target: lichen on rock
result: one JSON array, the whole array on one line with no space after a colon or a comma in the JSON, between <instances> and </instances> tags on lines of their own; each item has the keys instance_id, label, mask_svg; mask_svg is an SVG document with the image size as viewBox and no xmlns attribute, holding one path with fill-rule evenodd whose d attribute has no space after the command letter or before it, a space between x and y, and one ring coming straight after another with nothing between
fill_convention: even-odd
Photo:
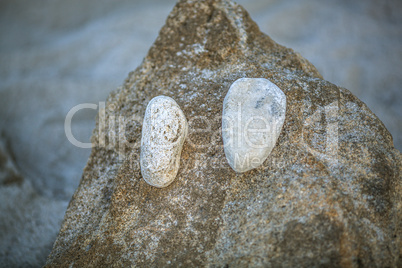
<instances>
[{"instance_id":1,"label":"lichen on rock","mask_svg":"<svg viewBox=\"0 0 402 268\"><path fill-rule=\"evenodd\" d=\"M260 31L242 7L228 0L182 1L177 3L143 62L127 79L122 87L111 93L107 101L110 109L106 109L104 119L121 118L128 131L120 144L112 143L109 135L117 130L105 124L98 133L100 119L91 141L99 146L93 148L79 186L70 203L58 237L47 262L47 266L161 266L296 266L300 267L323 266L384 266L397 267L401 265L401 195L401 154L393 146L392 137L379 119L359 100L347 90L325 81L310 63L292 50L279 45ZM225 158L221 133L222 104L231 84L238 79L245 77L261 77L269 80L283 90L287 100L286 117L275 147L261 166L241 174L236 174L230 167ZM141 128L146 106L151 99L157 95L173 96L188 120L189 134L183 146L181 165L174 182L168 187L160 189L148 185L142 178L139 163Z\"/></svg>"}]
</instances>

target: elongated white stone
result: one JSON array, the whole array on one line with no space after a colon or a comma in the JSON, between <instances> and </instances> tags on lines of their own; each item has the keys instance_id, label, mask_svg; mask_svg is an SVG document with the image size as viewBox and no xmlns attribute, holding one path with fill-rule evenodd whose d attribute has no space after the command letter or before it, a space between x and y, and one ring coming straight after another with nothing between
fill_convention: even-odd
<instances>
[{"instance_id":1,"label":"elongated white stone","mask_svg":"<svg viewBox=\"0 0 402 268\"><path fill-rule=\"evenodd\" d=\"M172 98L165 96L159 96L152 99L147 106L143 123L142 132L140 160L141 172L144 179L148 184L161 188L169 185L175 178L179 169L182 148L188 131L188 124L184 114L177 103Z\"/></svg>"},{"instance_id":2,"label":"elongated white stone","mask_svg":"<svg viewBox=\"0 0 402 268\"><path fill-rule=\"evenodd\" d=\"M231 167L237 172L245 172L261 165L266 159L273 149L281 131L284 122L286 110L286 96L277 86L268 80L263 78L242 78L235 81L231 86L223 102L222 134L225 154Z\"/></svg>"}]
</instances>

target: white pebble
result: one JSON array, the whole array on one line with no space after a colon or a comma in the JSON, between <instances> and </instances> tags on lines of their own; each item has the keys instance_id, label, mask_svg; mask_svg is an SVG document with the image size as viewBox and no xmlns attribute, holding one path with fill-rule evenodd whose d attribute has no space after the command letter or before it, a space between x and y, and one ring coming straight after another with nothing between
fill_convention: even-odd
<instances>
[{"instance_id":1,"label":"white pebble","mask_svg":"<svg viewBox=\"0 0 402 268\"><path fill-rule=\"evenodd\" d=\"M279 136L285 119L286 107L286 96L277 86L268 80L263 78L242 78L235 81L231 86L223 102L222 134L225 154L231 167L237 172L245 172L261 165L266 159L271 152Z\"/></svg>"},{"instance_id":2,"label":"white pebble","mask_svg":"<svg viewBox=\"0 0 402 268\"><path fill-rule=\"evenodd\" d=\"M140 160L141 172L144 179L150 185L161 188L167 186L172 183L178 173L182 148L188 132L188 124L184 114L177 103L172 98L165 96L159 96L154 98L148 103L145 114L143 123L142 132Z\"/></svg>"}]
</instances>

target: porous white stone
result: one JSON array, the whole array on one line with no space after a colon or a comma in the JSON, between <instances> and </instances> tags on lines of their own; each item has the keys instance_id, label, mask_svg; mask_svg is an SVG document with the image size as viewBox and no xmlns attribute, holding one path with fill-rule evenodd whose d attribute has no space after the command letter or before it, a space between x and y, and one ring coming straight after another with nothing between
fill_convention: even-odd
<instances>
[{"instance_id":1,"label":"porous white stone","mask_svg":"<svg viewBox=\"0 0 402 268\"><path fill-rule=\"evenodd\" d=\"M271 152L279 136L285 119L286 107L286 97L280 88L268 80L263 78L242 78L235 81L231 86L223 102L222 134L225 154L231 167L237 172L245 172L261 165L266 159Z\"/></svg>"},{"instance_id":2,"label":"porous white stone","mask_svg":"<svg viewBox=\"0 0 402 268\"><path fill-rule=\"evenodd\" d=\"M161 188L167 186L172 183L176 176L179 169L182 148L188 131L188 124L184 114L177 103L172 98L165 96L159 96L152 99L147 106L143 123L142 132L140 160L141 172L144 179L150 185Z\"/></svg>"}]
</instances>

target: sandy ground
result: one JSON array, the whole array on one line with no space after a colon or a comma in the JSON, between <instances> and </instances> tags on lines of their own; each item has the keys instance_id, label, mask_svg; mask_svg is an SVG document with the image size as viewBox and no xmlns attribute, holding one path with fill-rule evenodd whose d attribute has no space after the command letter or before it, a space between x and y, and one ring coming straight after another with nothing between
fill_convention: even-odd
<instances>
[{"instance_id":1,"label":"sandy ground","mask_svg":"<svg viewBox=\"0 0 402 268\"><path fill-rule=\"evenodd\" d=\"M98 104L106 99L109 92L122 84L128 73L138 67L176 1L158 0L137 1L121 0L35 0L0 0L0 138L7 149L2 153L12 160L23 178L23 182L4 185L0 186L0 265L39 266L43 264L56 236L68 202L77 186L90 151L73 146L65 137L64 120L69 110L76 105L83 103ZM397 0L389 1L363 0L358 1L294 0L243 0L239 2L248 10L261 29L277 42L293 49L312 62L327 80L350 90L368 105L373 112L381 119L393 135L396 147L402 150L402 109L400 103L402 99L402 15L402 2ZM95 110L85 109L74 115L72 132L77 140L88 143L94 124Z\"/></svg>"}]
</instances>

